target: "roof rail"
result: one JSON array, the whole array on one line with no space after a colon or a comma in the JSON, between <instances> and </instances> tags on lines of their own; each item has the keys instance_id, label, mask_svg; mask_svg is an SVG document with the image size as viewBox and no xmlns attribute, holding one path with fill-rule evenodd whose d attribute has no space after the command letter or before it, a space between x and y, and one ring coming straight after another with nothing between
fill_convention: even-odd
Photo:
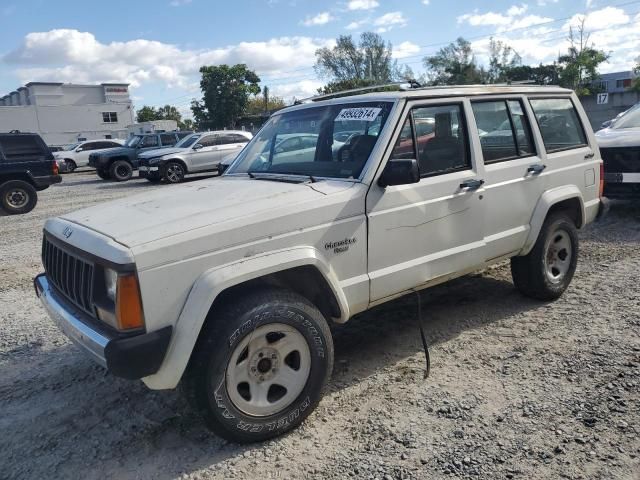
<instances>
[{"instance_id":1,"label":"roof rail","mask_svg":"<svg viewBox=\"0 0 640 480\"><path fill-rule=\"evenodd\" d=\"M411 78L410 80L399 82L393 82L368 86L331 93L318 95L299 100L293 103L296 105L335 98L361 93L373 91L380 89L388 89L395 86L399 90L407 90L419 88L423 88L421 84Z\"/></svg>"}]
</instances>

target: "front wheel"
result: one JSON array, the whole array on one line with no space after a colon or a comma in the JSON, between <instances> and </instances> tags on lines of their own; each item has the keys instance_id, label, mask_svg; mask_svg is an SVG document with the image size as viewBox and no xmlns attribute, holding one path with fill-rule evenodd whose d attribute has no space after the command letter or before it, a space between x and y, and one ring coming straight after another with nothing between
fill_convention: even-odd
<instances>
[{"instance_id":1,"label":"front wheel","mask_svg":"<svg viewBox=\"0 0 640 480\"><path fill-rule=\"evenodd\" d=\"M37 200L37 193L35 188L29 183L19 180L12 180L0 185L0 204L7 214L22 214L30 212L36 206Z\"/></svg>"},{"instance_id":2,"label":"front wheel","mask_svg":"<svg viewBox=\"0 0 640 480\"><path fill-rule=\"evenodd\" d=\"M118 182L127 181L132 178L133 173L133 169L130 163L124 160L117 160L111 164L109 172L111 178Z\"/></svg>"},{"instance_id":3,"label":"front wheel","mask_svg":"<svg viewBox=\"0 0 640 480\"><path fill-rule=\"evenodd\" d=\"M166 164L165 168L164 179L169 183L179 183L183 181L185 174L185 169L182 164L172 161Z\"/></svg>"},{"instance_id":4,"label":"front wheel","mask_svg":"<svg viewBox=\"0 0 640 480\"><path fill-rule=\"evenodd\" d=\"M570 283L576 270L578 254L578 239L577 228L569 216L562 212L558 212L548 216L543 225L533 248L528 255L511 258L511 270L514 283L520 292L527 296L540 300L554 300L560 297Z\"/></svg>"},{"instance_id":5,"label":"front wheel","mask_svg":"<svg viewBox=\"0 0 640 480\"><path fill-rule=\"evenodd\" d=\"M211 315L202 331L186 372L183 387L191 403L199 412L213 431L227 440L245 443L265 440L282 434L298 426L316 407L324 392L333 367L333 345L328 325L319 310L303 297L291 292L275 289L249 293L236 301L225 302L219 311Z\"/></svg>"}]
</instances>

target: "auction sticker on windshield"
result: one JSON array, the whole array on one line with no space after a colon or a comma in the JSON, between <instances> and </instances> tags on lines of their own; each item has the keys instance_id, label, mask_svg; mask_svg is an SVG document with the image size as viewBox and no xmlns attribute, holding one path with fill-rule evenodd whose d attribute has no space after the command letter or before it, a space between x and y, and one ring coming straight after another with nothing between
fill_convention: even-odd
<instances>
[{"instance_id":1,"label":"auction sticker on windshield","mask_svg":"<svg viewBox=\"0 0 640 480\"><path fill-rule=\"evenodd\" d=\"M380 108L367 108L360 107L356 108L350 108L342 109L335 119L335 121L353 120L368 121L372 121L376 119L382 109Z\"/></svg>"}]
</instances>

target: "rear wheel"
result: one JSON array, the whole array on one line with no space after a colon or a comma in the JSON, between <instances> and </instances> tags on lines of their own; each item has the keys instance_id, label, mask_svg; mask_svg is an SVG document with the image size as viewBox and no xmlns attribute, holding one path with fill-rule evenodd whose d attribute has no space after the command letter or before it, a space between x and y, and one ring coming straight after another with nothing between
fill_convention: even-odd
<instances>
[{"instance_id":1,"label":"rear wheel","mask_svg":"<svg viewBox=\"0 0 640 480\"><path fill-rule=\"evenodd\" d=\"M110 175L108 170L101 169L97 169L96 172L99 177L104 180L106 180L110 179Z\"/></svg>"},{"instance_id":2,"label":"rear wheel","mask_svg":"<svg viewBox=\"0 0 640 480\"><path fill-rule=\"evenodd\" d=\"M36 206L37 200L37 193L35 188L29 183L19 180L12 180L0 185L0 204L7 214L22 214L30 212Z\"/></svg>"},{"instance_id":3,"label":"rear wheel","mask_svg":"<svg viewBox=\"0 0 640 480\"><path fill-rule=\"evenodd\" d=\"M535 245L528 255L511 258L511 270L514 283L520 292L527 296L541 300L553 300L559 298L569 285L576 270L578 254L578 240L577 229L574 223L568 215L562 212L557 212L548 216L543 225Z\"/></svg>"},{"instance_id":4,"label":"rear wheel","mask_svg":"<svg viewBox=\"0 0 640 480\"><path fill-rule=\"evenodd\" d=\"M183 165L177 162L171 162L166 163L165 170L164 176L165 180L169 183L179 183L183 181L185 174L185 169Z\"/></svg>"},{"instance_id":5,"label":"rear wheel","mask_svg":"<svg viewBox=\"0 0 640 480\"><path fill-rule=\"evenodd\" d=\"M188 398L214 432L230 441L243 442L261 441L284 433L298 426L311 412L321 399L333 367L333 345L328 325L320 312L303 297L291 292L275 289L249 293L238 300L227 302L209 319L202 331L185 375L183 386Z\"/></svg>"},{"instance_id":6,"label":"rear wheel","mask_svg":"<svg viewBox=\"0 0 640 480\"><path fill-rule=\"evenodd\" d=\"M120 182L124 181L128 181L132 177L133 173L133 169L130 163L124 160L117 160L111 164L109 171L110 177L116 181Z\"/></svg>"},{"instance_id":7,"label":"rear wheel","mask_svg":"<svg viewBox=\"0 0 640 480\"><path fill-rule=\"evenodd\" d=\"M75 162L74 161L70 159L66 159L65 161L66 169L67 173L72 173L76 170L77 166Z\"/></svg>"}]
</instances>

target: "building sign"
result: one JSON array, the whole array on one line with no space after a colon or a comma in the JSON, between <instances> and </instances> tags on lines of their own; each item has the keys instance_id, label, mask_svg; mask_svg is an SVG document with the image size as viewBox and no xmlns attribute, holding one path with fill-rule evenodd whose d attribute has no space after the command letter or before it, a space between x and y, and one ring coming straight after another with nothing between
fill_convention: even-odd
<instances>
[{"instance_id":1,"label":"building sign","mask_svg":"<svg viewBox=\"0 0 640 480\"><path fill-rule=\"evenodd\" d=\"M597 104L600 105L604 104L608 104L608 93L600 93L598 94L597 95Z\"/></svg>"},{"instance_id":2,"label":"building sign","mask_svg":"<svg viewBox=\"0 0 640 480\"><path fill-rule=\"evenodd\" d=\"M105 87L105 91L106 93L115 94L128 94L128 89L125 87Z\"/></svg>"}]
</instances>

